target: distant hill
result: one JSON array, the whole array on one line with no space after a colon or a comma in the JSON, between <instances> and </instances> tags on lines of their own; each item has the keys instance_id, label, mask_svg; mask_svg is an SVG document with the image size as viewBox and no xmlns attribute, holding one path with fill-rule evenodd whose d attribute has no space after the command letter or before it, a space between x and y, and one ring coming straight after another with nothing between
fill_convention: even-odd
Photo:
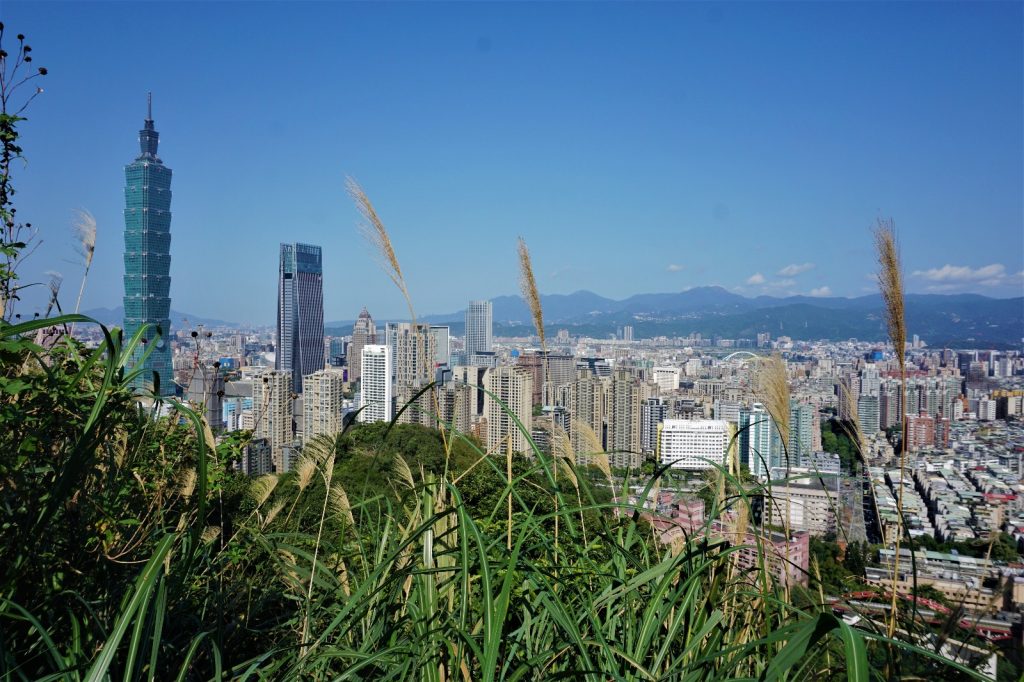
<instances>
[{"instance_id":1,"label":"distant hill","mask_svg":"<svg viewBox=\"0 0 1024 682\"><path fill-rule=\"evenodd\" d=\"M661 294L640 294L617 302L585 290L566 295L541 296L546 326L568 328L572 333L605 336L624 324L632 325L638 337L685 335L696 333L734 338L755 338L759 332L769 332L774 337L785 335L801 340L858 338L864 340L883 340L886 335L883 321L881 297L876 294L853 298L792 296L747 298L718 287L699 287L682 292ZM975 345L1020 346L1024 332L1024 298L996 299L974 294L942 295L908 294L906 298L908 331L917 334L931 345ZM493 299L495 324L498 331L508 334L528 333L531 327L529 310L520 296L504 296ZM461 319L461 312L444 317Z\"/></svg>"},{"instance_id":2,"label":"distant hill","mask_svg":"<svg viewBox=\"0 0 1024 682\"><path fill-rule=\"evenodd\" d=\"M570 333L605 337L624 325L632 325L636 337L701 335L753 339L762 332L804 340L857 338L866 341L883 341L886 337L881 298L877 296L821 299L795 296L781 299L757 298L735 302L707 300L686 305L684 300L668 300L672 308L609 312L554 319L545 314L546 327L568 329ZM911 294L906 297L907 333L918 335L932 346L973 346L1020 347L1024 335L1024 298L997 299L980 296L942 296ZM496 325L500 333L512 335L528 333L531 328L527 321L498 323L496 314Z\"/></svg>"},{"instance_id":3,"label":"distant hill","mask_svg":"<svg viewBox=\"0 0 1024 682\"><path fill-rule=\"evenodd\" d=\"M203 318L171 309L170 316L172 329L180 329L202 325L206 327L239 327L238 323L209 318ZM123 324L124 316L123 305L113 308L98 308L82 311L84 315L88 316L107 326L119 326Z\"/></svg>"},{"instance_id":4,"label":"distant hill","mask_svg":"<svg viewBox=\"0 0 1024 682\"><path fill-rule=\"evenodd\" d=\"M856 297L744 297L719 287L700 287L681 292L638 294L622 300L609 299L588 291L541 296L545 321L550 330L567 327L573 335L607 336L623 325L633 325L637 337L688 335L695 333L728 338L755 338L760 331L804 340L857 338L866 341L883 340L886 335L882 314L882 301L878 294ZM917 334L931 346L971 346L1020 347L1024 336L1024 298L996 299L974 294L910 294L906 296L908 333ZM495 333L511 335L529 334L532 327L530 311L521 296L500 296L492 299ZM171 311L172 326L178 329L193 325L237 327L236 323ZM464 310L421 317L424 322L450 325L453 335L463 334ZM83 313L109 325L123 324L122 307L93 309ZM327 334L345 335L351 333L353 320L325 322Z\"/></svg>"}]
</instances>

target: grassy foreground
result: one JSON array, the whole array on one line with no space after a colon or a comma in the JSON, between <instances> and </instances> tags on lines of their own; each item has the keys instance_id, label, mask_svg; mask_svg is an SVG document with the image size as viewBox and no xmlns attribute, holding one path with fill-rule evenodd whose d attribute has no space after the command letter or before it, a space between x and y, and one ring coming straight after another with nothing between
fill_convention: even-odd
<instances>
[{"instance_id":1,"label":"grassy foreground","mask_svg":"<svg viewBox=\"0 0 1024 682\"><path fill-rule=\"evenodd\" d=\"M0 480L2 576L0 583L0 673L7 679L319 679L530 680L885 679L909 670L952 679L974 674L880 631L847 626L824 607L797 608L764 564L742 571L734 559L742 547L709 533L672 547L661 547L633 508L613 508L601 474L537 452L516 459L509 479L504 457L489 456L463 434L410 426L368 425L308 445L294 473L251 480L231 471L240 443L232 438L218 446L203 419L185 405L170 403L177 415L157 418L135 407L125 367L136 341L120 339L116 330L94 351L66 338L47 351L30 339L42 327L87 319L70 317L0 326ZM711 512L713 517L747 503L739 495Z\"/></svg>"}]
</instances>

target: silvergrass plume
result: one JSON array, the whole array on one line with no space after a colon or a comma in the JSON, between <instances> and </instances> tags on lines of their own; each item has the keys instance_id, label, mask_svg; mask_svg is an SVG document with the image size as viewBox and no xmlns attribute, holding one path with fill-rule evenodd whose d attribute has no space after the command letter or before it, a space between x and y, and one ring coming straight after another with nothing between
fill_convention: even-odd
<instances>
[{"instance_id":1,"label":"silvergrass plume","mask_svg":"<svg viewBox=\"0 0 1024 682\"><path fill-rule=\"evenodd\" d=\"M247 496L251 499L257 508L261 507L269 499L279 480L278 476L274 474L265 474L251 483L247 492Z\"/></svg>"},{"instance_id":2,"label":"silvergrass plume","mask_svg":"<svg viewBox=\"0 0 1024 682\"><path fill-rule=\"evenodd\" d=\"M300 457L296 470L296 484L300 492L304 491L312 481L312 477L316 470L316 461L310 456L304 455Z\"/></svg>"},{"instance_id":3,"label":"silvergrass plume","mask_svg":"<svg viewBox=\"0 0 1024 682\"><path fill-rule=\"evenodd\" d=\"M880 220L875 227L874 236L879 267L878 281L885 308L884 312L888 331L899 365L902 400L901 404L906 406L906 366L905 362L906 340L905 304L902 280L902 272L893 219ZM892 595L888 633L890 639L895 634L898 610L896 583L899 570L900 548L904 528L901 521L900 530L896 537L892 585L890 589ZM900 482L897 506L901 520L903 512L903 482L905 478L906 452L906 407L901 425L902 446L900 457Z\"/></svg>"},{"instance_id":4,"label":"silvergrass plume","mask_svg":"<svg viewBox=\"0 0 1024 682\"><path fill-rule=\"evenodd\" d=\"M531 311L532 320L540 340L541 349L546 350L546 343L541 302L534 275L529 251L524 238L518 237L518 251L520 266L520 285L523 298L527 303Z\"/></svg>"},{"instance_id":5,"label":"silvergrass plume","mask_svg":"<svg viewBox=\"0 0 1024 682\"><path fill-rule=\"evenodd\" d=\"M83 264L87 272L90 267L94 256L97 232L97 226L96 221L89 211L82 209L76 211L76 219L72 226L78 242L79 252L83 259Z\"/></svg>"},{"instance_id":6,"label":"silvergrass plume","mask_svg":"<svg viewBox=\"0 0 1024 682\"><path fill-rule=\"evenodd\" d=\"M63 282L63 275L55 271L47 271L45 274L49 277L48 288L50 292L47 308L45 316L49 317L54 307L60 308L58 302L60 289Z\"/></svg>"},{"instance_id":7,"label":"silvergrass plume","mask_svg":"<svg viewBox=\"0 0 1024 682\"><path fill-rule=\"evenodd\" d=\"M197 480L197 475L195 469L189 469L182 471L179 475L179 493L183 498L188 499L190 498L194 491Z\"/></svg>"},{"instance_id":8,"label":"silvergrass plume","mask_svg":"<svg viewBox=\"0 0 1024 682\"><path fill-rule=\"evenodd\" d=\"M340 483L336 483L331 486L330 493L330 507L333 513L338 517L346 520L351 528L355 528L355 523L350 503L346 491Z\"/></svg>"},{"instance_id":9,"label":"silvergrass plume","mask_svg":"<svg viewBox=\"0 0 1024 682\"><path fill-rule=\"evenodd\" d=\"M893 220L879 220L874 232L879 267L878 281L885 308L884 312L890 340L896 353L902 372L905 365L905 351L907 334L905 320L905 306L900 262Z\"/></svg>"},{"instance_id":10,"label":"silvergrass plume","mask_svg":"<svg viewBox=\"0 0 1024 682\"><path fill-rule=\"evenodd\" d=\"M405 459L401 455L395 454L392 465L399 479L410 489L415 489L415 482L409 466Z\"/></svg>"},{"instance_id":11,"label":"silvergrass plume","mask_svg":"<svg viewBox=\"0 0 1024 682\"><path fill-rule=\"evenodd\" d=\"M75 234L78 241L78 250L83 259L84 271L75 307L74 314L78 314L94 255L97 231L97 225L94 217L87 210L81 209L76 212L76 218L72 225ZM74 329L74 322L71 327L71 334Z\"/></svg>"},{"instance_id":12,"label":"silvergrass plume","mask_svg":"<svg viewBox=\"0 0 1024 682\"><path fill-rule=\"evenodd\" d=\"M779 354L774 354L760 361L755 372L756 395L764 404L776 426L783 444L788 445L790 426L789 422L790 406L790 395L785 362Z\"/></svg>"},{"instance_id":13,"label":"silvergrass plume","mask_svg":"<svg viewBox=\"0 0 1024 682\"><path fill-rule=\"evenodd\" d=\"M269 510L262 523L262 528L265 529L279 514L282 510L285 504L284 500L278 500Z\"/></svg>"},{"instance_id":14,"label":"silvergrass plume","mask_svg":"<svg viewBox=\"0 0 1024 682\"><path fill-rule=\"evenodd\" d=\"M402 271L393 246L386 228L377 213L372 203L362 188L354 178L346 176L346 190L355 203L357 209L363 218L363 222L359 226L359 230L379 256L383 269L402 294L409 310L411 319L415 326L416 320L414 309Z\"/></svg>"}]
</instances>

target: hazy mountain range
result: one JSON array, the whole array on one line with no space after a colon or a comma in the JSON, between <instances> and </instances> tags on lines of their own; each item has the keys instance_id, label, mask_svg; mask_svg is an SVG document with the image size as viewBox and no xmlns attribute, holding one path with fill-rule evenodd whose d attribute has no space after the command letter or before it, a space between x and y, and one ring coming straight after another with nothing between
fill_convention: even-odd
<instances>
[{"instance_id":1,"label":"hazy mountain range","mask_svg":"<svg viewBox=\"0 0 1024 682\"><path fill-rule=\"evenodd\" d=\"M786 297L761 296L748 298L719 287L700 287L677 293L640 294L621 300L609 299L589 291L541 296L545 322L550 329L567 328L573 334L606 336L625 324L633 325L635 337L686 335L696 333L734 338L755 338L759 332L770 332L774 338L783 334L796 339L841 339L883 340L886 334L882 314L882 301L878 293L855 298L794 296ZM919 336L931 345L964 345L1019 346L1024 336L1024 298L996 299L974 294L911 294L906 296L908 332ZM528 334L533 327L528 307L520 296L502 296L492 299L496 334ZM464 311L449 314L424 316L425 321L453 325L453 333L461 333ZM327 325L351 330L351 321Z\"/></svg>"},{"instance_id":2,"label":"hazy mountain range","mask_svg":"<svg viewBox=\"0 0 1024 682\"><path fill-rule=\"evenodd\" d=\"M633 325L635 337L668 336L698 333L733 338L755 338L759 332L770 332L774 338L783 335L802 340L858 338L865 341L885 339L881 297L875 294L852 298L836 297L745 297L718 287L699 287L676 293L638 294L622 300L609 299L589 291L541 296L545 322L549 329L566 328L574 335L607 336L623 325ZM911 294L906 296L908 334L917 334L930 345L1020 347L1024 333L1024 297L997 299L974 294ZM495 334L526 335L532 331L529 309L520 296L500 296L492 299ZM172 311L172 326L181 330L187 320L193 326L235 326L234 323ZM464 310L446 314L425 315L422 320L451 325L453 334L462 334ZM123 313L121 307L84 311L105 324L121 324ZM351 333L352 320L327 322L324 326L338 335Z\"/></svg>"},{"instance_id":3,"label":"hazy mountain range","mask_svg":"<svg viewBox=\"0 0 1024 682\"><path fill-rule=\"evenodd\" d=\"M171 309L170 316L172 329L193 328L199 325L210 328L215 327L236 327L241 325L236 323L216 319L199 317ZM82 311L83 315L90 317L107 326L119 326L123 324L124 316L123 305L112 308L98 308Z\"/></svg>"}]
</instances>

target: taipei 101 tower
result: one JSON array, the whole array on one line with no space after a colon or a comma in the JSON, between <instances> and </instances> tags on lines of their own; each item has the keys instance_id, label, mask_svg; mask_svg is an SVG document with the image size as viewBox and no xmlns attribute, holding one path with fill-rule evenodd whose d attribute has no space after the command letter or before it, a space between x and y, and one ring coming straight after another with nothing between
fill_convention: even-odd
<instances>
[{"instance_id":1,"label":"taipei 101 tower","mask_svg":"<svg viewBox=\"0 0 1024 682\"><path fill-rule=\"evenodd\" d=\"M136 380L135 389L147 391L156 387L160 396L174 395L170 330L170 275L171 169L167 168L157 155L159 139L152 117L152 98L149 94L147 119L139 132L140 154L131 164L125 166L124 299L124 340L130 339L142 325L150 325L144 336L145 343L135 352L135 368L145 352L150 352L144 363L144 370Z\"/></svg>"}]
</instances>

